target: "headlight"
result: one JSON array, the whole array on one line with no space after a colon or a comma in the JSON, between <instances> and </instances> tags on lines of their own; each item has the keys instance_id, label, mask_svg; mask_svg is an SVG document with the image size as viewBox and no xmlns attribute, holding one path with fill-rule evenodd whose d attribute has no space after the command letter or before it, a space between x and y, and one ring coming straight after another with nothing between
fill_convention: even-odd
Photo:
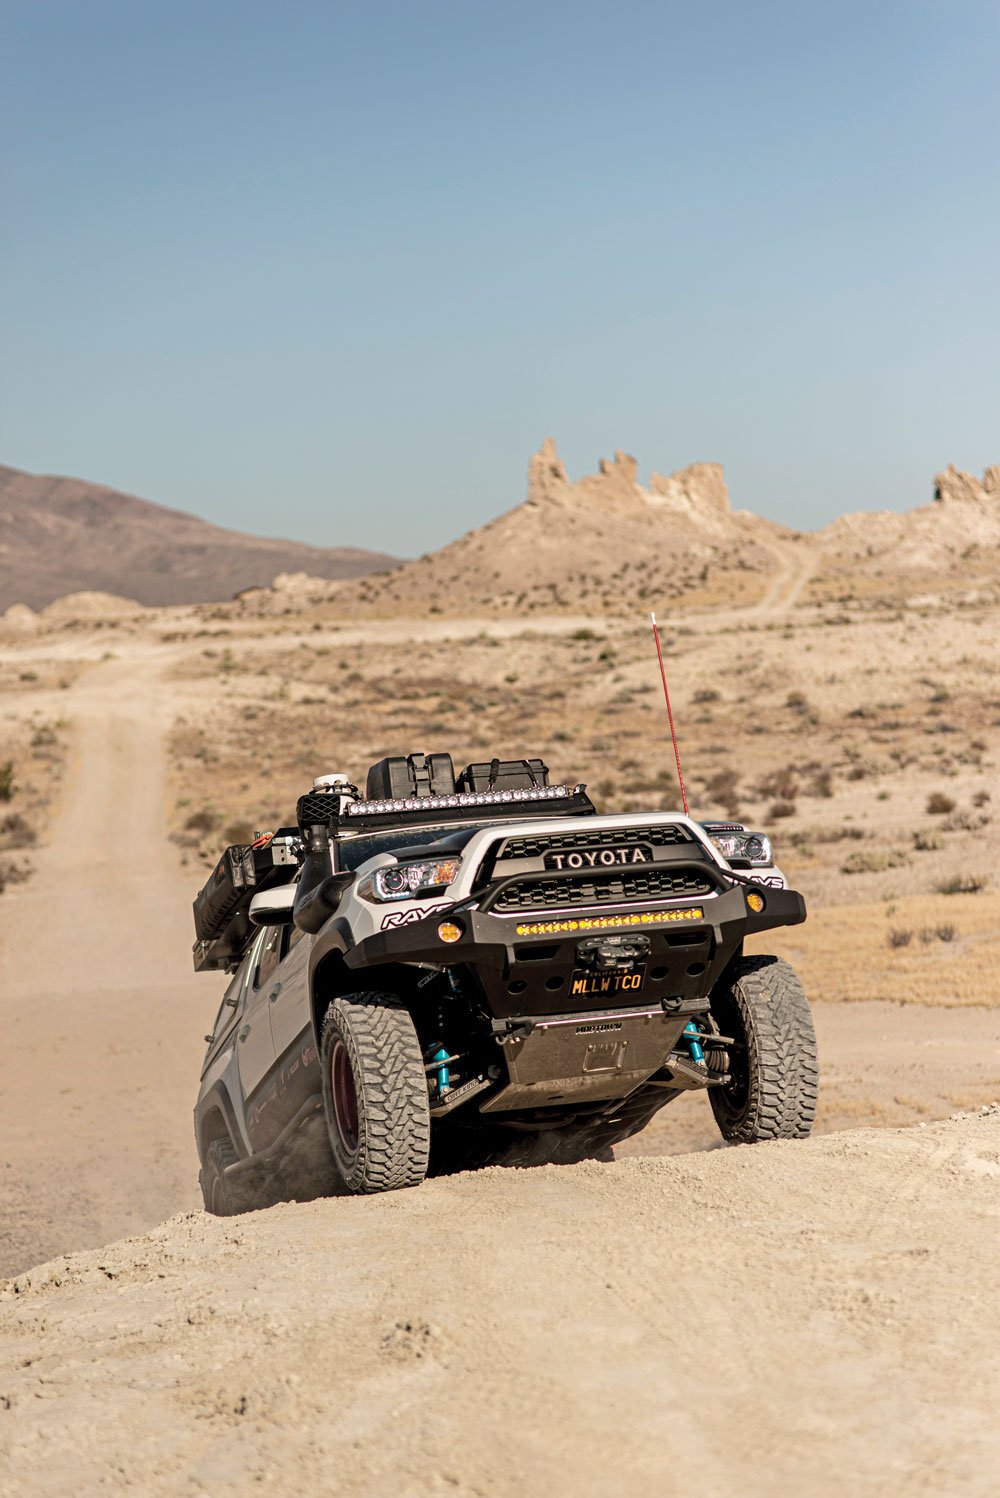
<instances>
[{"instance_id":1,"label":"headlight","mask_svg":"<svg viewBox=\"0 0 1000 1498\"><path fill-rule=\"evenodd\" d=\"M451 857L445 859L389 865L377 870L362 881L358 888L358 894L363 898L383 902L396 901L416 897L454 882L461 864L461 857Z\"/></svg>"},{"instance_id":2,"label":"headlight","mask_svg":"<svg viewBox=\"0 0 1000 1498\"><path fill-rule=\"evenodd\" d=\"M743 832L712 835L711 841L729 862L742 861L753 866L771 866L773 859L771 841L764 834Z\"/></svg>"}]
</instances>

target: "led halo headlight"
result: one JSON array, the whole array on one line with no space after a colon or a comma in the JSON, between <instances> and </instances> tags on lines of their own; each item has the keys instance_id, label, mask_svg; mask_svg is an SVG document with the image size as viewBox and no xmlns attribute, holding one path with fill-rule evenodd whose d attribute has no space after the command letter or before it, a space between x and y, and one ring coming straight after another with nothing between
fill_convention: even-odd
<instances>
[{"instance_id":1,"label":"led halo headlight","mask_svg":"<svg viewBox=\"0 0 1000 1498\"><path fill-rule=\"evenodd\" d=\"M765 834L741 832L742 833L723 833L711 835L711 841L729 862L736 860L742 861L756 867L772 866L773 852L770 840Z\"/></svg>"},{"instance_id":2,"label":"led halo headlight","mask_svg":"<svg viewBox=\"0 0 1000 1498\"><path fill-rule=\"evenodd\" d=\"M379 902L390 902L414 898L453 883L457 876L462 861L460 857L453 856L443 859L390 864L376 870L362 881L357 891L361 897Z\"/></svg>"}]
</instances>

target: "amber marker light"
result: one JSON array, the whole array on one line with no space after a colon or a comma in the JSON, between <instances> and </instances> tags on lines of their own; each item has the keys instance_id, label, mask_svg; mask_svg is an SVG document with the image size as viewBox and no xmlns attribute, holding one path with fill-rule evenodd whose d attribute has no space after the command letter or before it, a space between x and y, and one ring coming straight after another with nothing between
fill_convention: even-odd
<instances>
[{"instance_id":1,"label":"amber marker light","mask_svg":"<svg viewBox=\"0 0 1000 1498\"><path fill-rule=\"evenodd\" d=\"M457 923L449 921L445 921L440 923L437 929L437 936L443 942L450 944L457 942L461 937L463 933L463 927Z\"/></svg>"},{"instance_id":2,"label":"amber marker light","mask_svg":"<svg viewBox=\"0 0 1000 1498\"><path fill-rule=\"evenodd\" d=\"M746 900L747 905L752 912L757 913L761 913L765 908L765 898L760 894L755 892L747 893Z\"/></svg>"}]
</instances>

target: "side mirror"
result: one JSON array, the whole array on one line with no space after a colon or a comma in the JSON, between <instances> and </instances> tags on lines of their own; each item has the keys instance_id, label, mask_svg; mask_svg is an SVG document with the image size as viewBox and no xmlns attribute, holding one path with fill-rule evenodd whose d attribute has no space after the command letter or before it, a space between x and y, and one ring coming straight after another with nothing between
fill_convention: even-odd
<instances>
[{"instance_id":1,"label":"side mirror","mask_svg":"<svg viewBox=\"0 0 1000 1498\"><path fill-rule=\"evenodd\" d=\"M296 886L291 884L261 891L252 897L249 909L249 919L255 926L269 926L290 924L292 920L292 910L296 893Z\"/></svg>"}]
</instances>

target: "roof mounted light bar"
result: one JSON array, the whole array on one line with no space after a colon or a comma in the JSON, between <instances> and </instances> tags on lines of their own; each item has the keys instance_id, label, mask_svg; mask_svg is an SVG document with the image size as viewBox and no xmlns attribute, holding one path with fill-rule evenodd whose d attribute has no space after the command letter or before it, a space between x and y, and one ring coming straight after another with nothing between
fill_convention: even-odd
<instances>
[{"instance_id":1,"label":"roof mounted light bar","mask_svg":"<svg viewBox=\"0 0 1000 1498\"><path fill-rule=\"evenodd\" d=\"M491 806L508 803L523 803L558 800L580 794L584 787L580 784L571 788L564 785L557 785L520 790L511 790L475 793L460 793L444 796L426 796L373 801L359 800L351 802L346 809L349 816L371 815L415 811L421 812L466 807Z\"/></svg>"}]
</instances>

